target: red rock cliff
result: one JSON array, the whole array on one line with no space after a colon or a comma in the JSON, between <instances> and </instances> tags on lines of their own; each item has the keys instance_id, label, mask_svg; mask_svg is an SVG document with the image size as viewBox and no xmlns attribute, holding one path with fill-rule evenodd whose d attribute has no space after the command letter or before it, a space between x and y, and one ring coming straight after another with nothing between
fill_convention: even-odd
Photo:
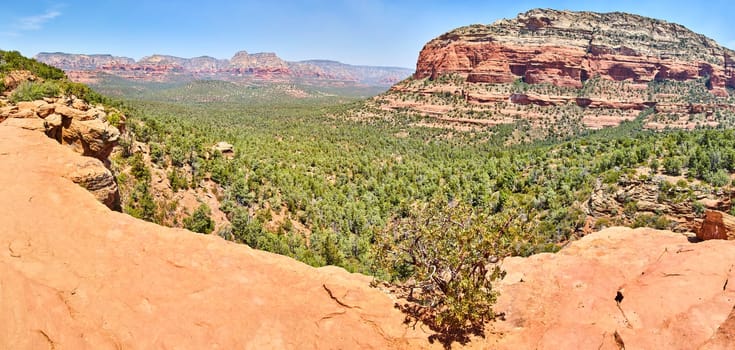
<instances>
[{"instance_id":1,"label":"red rock cliff","mask_svg":"<svg viewBox=\"0 0 735 350\"><path fill-rule=\"evenodd\" d=\"M581 87L584 81L597 75L610 80L644 83L654 80L686 80L709 77L708 87L714 94L727 96L726 87L735 88L735 52L719 45L711 39L693 32L678 24L622 13L575 12L537 9L526 12L511 20L502 20L490 25L475 25L456 29L428 42L420 53L415 78L435 77L449 73L458 73L470 82L507 83L520 79L528 83L551 83L559 86Z\"/></svg>"}]
</instances>

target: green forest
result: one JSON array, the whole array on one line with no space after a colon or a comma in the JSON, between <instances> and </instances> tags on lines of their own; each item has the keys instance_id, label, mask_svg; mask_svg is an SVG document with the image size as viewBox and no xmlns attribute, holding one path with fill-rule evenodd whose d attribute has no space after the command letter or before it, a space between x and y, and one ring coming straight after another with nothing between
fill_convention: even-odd
<instances>
[{"instance_id":1,"label":"green forest","mask_svg":"<svg viewBox=\"0 0 735 350\"><path fill-rule=\"evenodd\" d=\"M512 213L511 225L518 234L507 237L507 255L525 255L554 250L579 235L586 218L584 206L598 180L613 186L620 178L639 176L635 170L643 167L656 174L685 175L678 185L712 189L730 185L730 175L735 169L735 141L732 130L709 130L656 132L643 130L640 120L649 112L644 111L638 120L575 137L509 145L515 125L502 125L479 132L454 133L448 138L444 129L411 126L414 116L402 115L390 120L354 120L351 115L365 106L359 101L344 104L344 100L323 98L260 104L231 102L227 103L173 102L160 99L126 101L129 113L127 142L149 143L153 161L167 168L171 186L176 189L196 186L204 178L213 180L226 190L218 195L232 225L216 234L254 247L291 256L314 266L329 264L343 266L349 270L383 276L394 273L374 264L376 236L383 234L395 223L430 205L461 202L482 213L495 215ZM155 222L157 206L150 201L148 178L139 164L126 210L132 214ZM290 219L275 230L265 230L264 223L282 206ZM212 152L210 147L220 140L234 144L235 156L231 159ZM115 159L120 169L137 161L131 152ZM296 233L291 222L298 222L309 229L308 235ZM650 219L662 228L669 228L665 220ZM679 199L696 203L690 191L689 198Z\"/></svg>"},{"instance_id":2,"label":"green forest","mask_svg":"<svg viewBox=\"0 0 735 350\"><path fill-rule=\"evenodd\" d=\"M659 132L643 129L643 122L651 111L643 111L636 120L597 131L579 131L576 136L513 144L515 130L523 130L525 124L502 125L478 131L448 133L446 129L415 126L416 115L399 114L390 119L353 118L367 107L364 102L339 99L293 99L261 104L232 101L227 103L173 102L160 99L126 101L129 112L127 147L136 142L148 143L153 161L166 169L172 189L193 188L206 178L218 183L224 190L216 194L231 224L214 234L259 249L287 255L314 266L334 265L392 282L415 307L403 310L442 334L481 334L483 322L494 317L492 280L503 273L489 265L507 256L556 251L587 232L614 225L676 229L677 222L663 211L640 212L633 199L624 199L624 209L589 222L588 201L596 187L613 194L629 180L654 183L658 190L657 203L687 208L700 217L703 213L702 194L725 196L735 169L735 131L729 129L667 130ZM171 204L157 204L152 200L149 174L136 154L123 152L114 162L120 170L132 163L134 179L121 179L126 212L154 222ZM183 222L188 229L209 234L213 228L204 205ZM234 144L234 158L210 150L219 140ZM277 228L267 225L274 215L286 215ZM307 228L306 232L295 229L295 223Z\"/></svg>"}]
</instances>

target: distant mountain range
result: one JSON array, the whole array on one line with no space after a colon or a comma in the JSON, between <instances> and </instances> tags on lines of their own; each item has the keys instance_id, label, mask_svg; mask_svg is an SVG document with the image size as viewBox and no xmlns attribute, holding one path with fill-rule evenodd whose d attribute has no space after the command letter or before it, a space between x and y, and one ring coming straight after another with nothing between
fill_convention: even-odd
<instances>
[{"instance_id":1,"label":"distant mountain range","mask_svg":"<svg viewBox=\"0 0 735 350\"><path fill-rule=\"evenodd\" d=\"M251 54L241 50L230 59L219 59L207 56L186 58L164 55L154 55L145 57L138 61L131 58L100 54L91 55L62 53L39 53L34 58L42 62L64 70L74 80L85 82L95 82L106 74L132 80L162 82L207 79L234 81L297 82L334 85L390 86L413 74L413 69L394 67L356 66L328 60L311 60L294 62L284 61L274 53L257 53Z\"/></svg>"}]
</instances>

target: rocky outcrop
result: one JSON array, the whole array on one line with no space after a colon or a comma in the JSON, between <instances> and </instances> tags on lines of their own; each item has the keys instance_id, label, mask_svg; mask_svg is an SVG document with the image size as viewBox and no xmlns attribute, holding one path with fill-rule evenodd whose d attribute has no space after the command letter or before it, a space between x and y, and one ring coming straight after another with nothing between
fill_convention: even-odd
<instances>
[{"instance_id":1,"label":"rocky outcrop","mask_svg":"<svg viewBox=\"0 0 735 350\"><path fill-rule=\"evenodd\" d=\"M715 211L729 207L729 202L724 202L718 194L702 190L694 186L687 185L682 187L672 183L663 175L656 175L650 178L639 179L622 176L614 186L605 185L598 180L586 204L586 213L594 220L604 219L608 224L597 224L601 228L612 224L632 226L643 215L661 217L666 219L668 228L677 232L699 232L702 225L701 213L695 210L694 204L698 203L704 208ZM645 223L646 219L640 222Z\"/></svg>"},{"instance_id":2,"label":"rocky outcrop","mask_svg":"<svg viewBox=\"0 0 735 350\"><path fill-rule=\"evenodd\" d=\"M120 130L107 122L108 113L103 106L90 106L85 101L72 97L63 97L61 98L48 98L41 100L21 102L0 108L0 121L9 118L31 119L23 122L27 128L43 130L50 137L67 145L82 155L94 157L105 162L120 136ZM121 112L111 110L110 112L122 116ZM119 121L124 123L124 118Z\"/></svg>"},{"instance_id":3,"label":"rocky outcrop","mask_svg":"<svg viewBox=\"0 0 735 350\"><path fill-rule=\"evenodd\" d=\"M62 176L83 187L93 194L97 200L106 206L114 210L121 210L120 196L115 178L110 171L98 159L88 158L82 158L68 164L68 171Z\"/></svg>"},{"instance_id":4,"label":"rocky outcrop","mask_svg":"<svg viewBox=\"0 0 735 350\"><path fill-rule=\"evenodd\" d=\"M234 156L234 147L233 145L229 143L224 141L221 141L212 146L212 151L219 152L224 155L230 157Z\"/></svg>"},{"instance_id":5,"label":"rocky outcrop","mask_svg":"<svg viewBox=\"0 0 735 350\"><path fill-rule=\"evenodd\" d=\"M496 83L510 83L518 79L530 84L545 83L561 86L581 88L584 82L595 75L612 80L645 83L655 80L687 80L705 77L710 79L709 86L715 94L727 96L726 87L735 88L732 62L735 52L719 45L710 39L690 31L681 25L630 14L559 11L537 9L521 14L515 19L498 21L491 25L477 25L456 29L429 42L420 52L415 78L435 77L450 73L462 74L469 82Z\"/></svg>"},{"instance_id":6,"label":"rocky outcrop","mask_svg":"<svg viewBox=\"0 0 735 350\"><path fill-rule=\"evenodd\" d=\"M734 339L732 313L735 297L735 273L731 258L735 252L735 242L717 241L690 243L684 235L647 229L612 228L595 233L574 242L557 254L540 254L525 258L507 258L501 264L507 275L498 285L500 295L494 310L504 313L504 320L494 323L491 334L503 334L498 339L489 341L489 348L498 349L712 349L731 348Z\"/></svg>"},{"instance_id":7,"label":"rocky outcrop","mask_svg":"<svg viewBox=\"0 0 735 350\"><path fill-rule=\"evenodd\" d=\"M429 348L428 335L403 325L404 316L396 309L388 296L369 286L370 278L331 267L316 269L288 258L225 241L216 236L193 234L185 230L165 228L114 212L101 205L86 191L66 179L71 164L82 164L95 159L81 156L38 133L3 124L0 128L0 205L1 248L0 267L0 349L117 349L124 348L231 349L242 348L265 349L339 348L392 349Z\"/></svg>"},{"instance_id":8,"label":"rocky outcrop","mask_svg":"<svg viewBox=\"0 0 735 350\"><path fill-rule=\"evenodd\" d=\"M715 210L706 211L701 227L697 232L697 237L702 240L718 239L731 240L735 240L735 217L723 212Z\"/></svg>"},{"instance_id":9,"label":"rocky outcrop","mask_svg":"<svg viewBox=\"0 0 735 350\"><path fill-rule=\"evenodd\" d=\"M87 189L103 204L114 210L120 210L120 196L115 178L106 166L108 159L120 135L119 129L107 122L108 112L117 114L119 123L124 123L124 116L118 111L112 109L108 110L101 106L91 106L84 101L73 97L59 97L40 100L19 102L15 104L9 103L0 109L0 126L23 129L42 133L82 155L90 157L85 160L68 164L67 170L63 176Z\"/></svg>"},{"instance_id":10,"label":"rocky outcrop","mask_svg":"<svg viewBox=\"0 0 735 350\"><path fill-rule=\"evenodd\" d=\"M18 87L22 83L28 81L40 81L41 79L33 74L29 71L25 70L14 70L5 74L3 78L3 85L6 90L12 90Z\"/></svg>"},{"instance_id":11,"label":"rocky outcrop","mask_svg":"<svg viewBox=\"0 0 735 350\"><path fill-rule=\"evenodd\" d=\"M257 69L275 71L280 71L284 73L288 73L288 64L277 56L275 53L260 53L250 54L245 51L239 51L230 60L230 67L236 69Z\"/></svg>"},{"instance_id":12,"label":"rocky outcrop","mask_svg":"<svg viewBox=\"0 0 735 350\"><path fill-rule=\"evenodd\" d=\"M316 60L293 62L284 61L274 53L249 53L245 51L239 51L230 59L218 59L206 56L191 58L186 58L164 55L154 55L145 57L138 61L129 58L106 55L83 55L60 53L41 53L35 56L37 60L64 70L71 79L83 82L94 82L100 73L110 74L127 79L146 81L176 81L200 79L204 78L231 81L261 80L266 81L305 81L314 83L353 84L368 86L389 86L411 75L413 71L405 68L389 67L355 66L327 60Z\"/></svg>"}]
</instances>

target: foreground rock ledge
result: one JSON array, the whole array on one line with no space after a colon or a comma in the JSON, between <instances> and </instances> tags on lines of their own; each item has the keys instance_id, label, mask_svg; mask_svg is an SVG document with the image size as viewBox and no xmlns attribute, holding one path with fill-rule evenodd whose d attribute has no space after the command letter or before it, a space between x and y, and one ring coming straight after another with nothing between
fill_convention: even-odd
<instances>
[{"instance_id":1,"label":"foreground rock ledge","mask_svg":"<svg viewBox=\"0 0 735 350\"><path fill-rule=\"evenodd\" d=\"M735 349L735 242L718 240L690 243L682 234L646 229L611 228L592 234L572 244L557 254L541 254L526 258L507 258L502 263L507 275L500 284L501 295L496 306L496 311L505 311L507 320L493 324L493 332L503 338L491 340L491 348L506 349L622 349L656 349Z\"/></svg>"},{"instance_id":2,"label":"foreground rock ledge","mask_svg":"<svg viewBox=\"0 0 735 350\"><path fill-rule=\"evenodd\" d=\"M393 308L393 300L369 286L369 278L334 268L315 269L288 258L255 250L210 236L157 226L110 210L96 200L93 195L62 176L82 157L38 132L26 130L2 123L0 127L0 294L0 349L150 349L157 348L196 349L259 349L416 348L428 345L425 334L405 329L403 315Z\"/></svg>"},{"instance_id":3,"label":"foreground rock ledge","mask_svg":"<svg viewBox=\"0 0 735 350\"><path fill-rule=\"evenodd\" d=\"M83 157L38 133L4 123L0 125L0 333L0 349L135 349L139 348L214 349L397 349L439 347L426 341L429 335L418 329L407 329L389 297L368 286L369 278L332 267L315 269L288 258L255 250L217 238L153 225L107 209L94 196L65 177ZM735 338L735 242L716 240L692 244L683 235L647 229L612 228L586 236L557 254L541 254L526 258L510 258L503 261L507 276L497 285L501 293L495 311L505 312L505 320L488 325L486 339L475 339L467 347L494 349L729 349Z\"/></svg>"}]
</instances>

